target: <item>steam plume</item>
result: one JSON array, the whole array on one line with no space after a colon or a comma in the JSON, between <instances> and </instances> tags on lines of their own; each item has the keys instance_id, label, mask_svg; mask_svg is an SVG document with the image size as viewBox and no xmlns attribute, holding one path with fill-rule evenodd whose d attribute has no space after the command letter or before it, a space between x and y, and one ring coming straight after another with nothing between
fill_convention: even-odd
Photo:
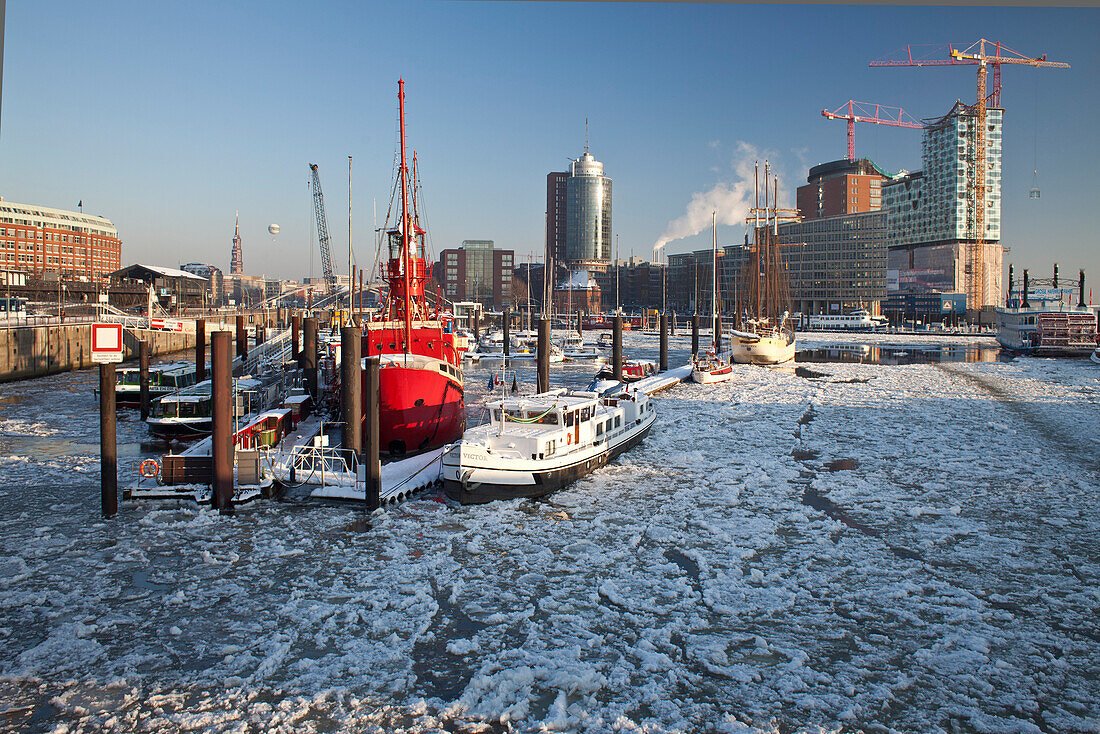
<instances>
[{"instance_id":1,"label":"steam plume","mask_svg":"<svg viewBox=\"0 0 1100 734\"><path fill-rule=\"evenodd\" d=\"M658 252L670 242L695 235L711 225L711 212L717 212L717 222L724 225L743 226L754 203L754 162L761 160L761 187L763 187L763 162L756 147L742 141L737 143L737 149L733 164L734 180L730 182L720 182L707 191L694 193L683 215L671 221L654 245L654 252Z\"/></svg>"}]
</instances>

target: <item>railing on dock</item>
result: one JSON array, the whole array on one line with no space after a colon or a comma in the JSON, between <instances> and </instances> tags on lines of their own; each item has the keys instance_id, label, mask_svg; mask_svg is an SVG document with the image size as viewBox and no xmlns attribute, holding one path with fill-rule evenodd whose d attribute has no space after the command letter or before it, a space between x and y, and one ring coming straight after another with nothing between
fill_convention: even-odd
<instances>
[{"instance_id":1,"label":"railing on dock","mask_svg":"<svg viewBox=\"0 0 1100 734\"><path fill-rule=\"evenodd\" d=\"M316 482L323 485L328 477L334 479L338 474L347 477L354 483L358 473L359 464L357 454L351 449L335 447L320 447L308 445L296 447L290 458L289 465L294 474L293 482L306 483Z\"/></svg>"}]
</instances>

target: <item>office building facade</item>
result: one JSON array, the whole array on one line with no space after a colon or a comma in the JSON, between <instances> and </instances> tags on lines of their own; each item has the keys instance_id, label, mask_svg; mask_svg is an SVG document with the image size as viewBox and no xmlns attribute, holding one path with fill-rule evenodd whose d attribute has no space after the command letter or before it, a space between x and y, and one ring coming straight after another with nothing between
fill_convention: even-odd
<instances>
[{"instance_id":1,"label":"office building facade","mask_svg":"<svg viewBox=\"0 0 1100 734\"><path fill-rule=\"evenodd\" d=\"M888 176L869 159L849 160L845 159L817 165L810 169L807 178L807 184L799 187L796 194L797 205L803 220L878 210L882 208L881 187Z\"/></svg>"},{"instance_id":2,"label":"office building facade","mask_svg":"<svg viewBox=\"0 0 1100 734\"><path fill-rule=\"evenodd\" d=\"M206 296L207 304L216 307L223 305L224 301L224 277L221 269L209 264L199 263L189 263L181 266L181 270L200 276L208 281Z\"/></svg>"},{"instance_id":3,"label":"office building facade","mask_svg":"<svg viewBox=\"0 0 1100 734\"><path fill-rule=\"evenodd\" d=\"M877 316L886 293L887 239L887 213L882 211L866 211L861 213L815 218L779 225L780 250L788 273L792 312L804 314L847 314L859 309L865 309Z\"/></svg>"},{"instance_id":4,"label":"office building facade","mask_svg":"<svg viewBox=\"0 0 1100 734\"><path fill-rule=\"evenodd\" d=\"M496 249L493 240L465 240L460 248L443 249L433 271L434 279L440 284L443 294L448 300L477 302L488 308L499 309L511 305L514 261L514 251Z\"/></svg>"},{"instance_id":5,"label":"office building facade","mask_svg":"<svg viewBox=\"0 0 1100 734\"><path fill-rule=\"evenodd\" d=\"M101 278L121 268L121 244L116 227L104 217L36 205L18 204L0 199L0 263L6 270L23 272L37 276L54 273L67 277Z\"/></svg>"},{"instance_id":6,"label":"office building facade","mask_svg":"<svg viewBox=\"0 0 1100 734\"><path fill-rule=\"evenodd\" d=\"M996 305L1000 302L1002 258L1000 223L1003 109L988 109L985 136L985 188L984 202L976 200L977 115L972 108L957 102L948 114L926 126L922 141L922 170L895 178L883 185L883 207L887 212L888 243L888 266L893 269L923 270L934 276L937 290L967 293L970 309ZM968 266L968 246L982 236L986 243L982 249L982 281L977 283ZM984 207L984 231L978 231L978 207Z\"/></svg>"}]
</instances>

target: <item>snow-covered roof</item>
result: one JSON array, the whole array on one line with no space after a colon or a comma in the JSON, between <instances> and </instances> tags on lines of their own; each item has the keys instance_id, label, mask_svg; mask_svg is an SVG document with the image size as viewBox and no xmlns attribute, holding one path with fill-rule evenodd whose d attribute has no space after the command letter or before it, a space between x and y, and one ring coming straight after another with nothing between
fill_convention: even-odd
<instances>
[{"instance_id":1,"label":"snow-covered roof","mask_svg":"<svg viewBox=\"0 0 1100 734\"><path fill-rule=\"evenodd\" d=\"M136 263L111 274L113 275L131 270L137 268L141 268L152 272L164 277L179 278L200 281L206 281L206 278L181 270L152 265L148 265L139 263Z\"/></svg>"}]
</instances>

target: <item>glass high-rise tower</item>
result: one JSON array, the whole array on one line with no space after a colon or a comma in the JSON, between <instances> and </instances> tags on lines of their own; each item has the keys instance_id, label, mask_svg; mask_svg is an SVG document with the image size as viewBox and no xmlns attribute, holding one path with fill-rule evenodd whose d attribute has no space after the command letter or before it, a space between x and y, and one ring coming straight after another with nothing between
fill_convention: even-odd
<instances>
[{"instance_id":1,"label":"glass high-rise tower","mask_svg":"<svg viewBox=\"0 0 1100 734\"><path fill-rule=\"evenodd\" d=\"M609 266L612 256L612 180L603 175L603 164L595 159L586 148L585 153L571 164L570 176L566 179L565 216L565 246L566 266L571 270L604 270Z\"/></svg>"}]
</instances>

